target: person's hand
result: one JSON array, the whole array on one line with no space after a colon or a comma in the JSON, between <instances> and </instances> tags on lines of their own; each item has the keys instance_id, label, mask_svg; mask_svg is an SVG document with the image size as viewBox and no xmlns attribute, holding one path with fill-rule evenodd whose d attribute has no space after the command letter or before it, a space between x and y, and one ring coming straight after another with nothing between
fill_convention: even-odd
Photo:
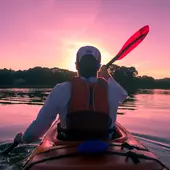
<instances>
[{"instance_id":1,"label":"person's hand","mask_svg":"<svg viewBox=\"0 0 170 170\"><path fill-rule=\"evenodd\" d=\"M22 136L23 138L23 134L22 133L18 133L15 138L14 141L14 143L23 143Z\"/></svg>"},{"instance_id":2,"label":"person's hand","mask_svg":"<svg viewBox=\"0 0 170 170\"><path fill-rule=\"evenodd\" d=\"M107 68L106 65L102 65L102 66L99 71L98 73L98 77L102 77L106 79L106 80L110 78L111 76L109 73Z\"/></svg>"}]
</instances>

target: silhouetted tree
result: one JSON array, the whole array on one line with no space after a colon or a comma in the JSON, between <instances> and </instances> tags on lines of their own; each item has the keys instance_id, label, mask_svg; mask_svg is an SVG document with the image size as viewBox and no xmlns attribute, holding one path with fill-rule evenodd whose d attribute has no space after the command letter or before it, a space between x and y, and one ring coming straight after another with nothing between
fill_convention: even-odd
<instances>
[{"instance_id":1,"label":"silhouetted tree","mask_svg":"<svg viewBox=\"0 0 170 170\"><path fill-rule=\"evenodd\" d=\"M110 66L110 70L112 75L115 79L117 81L128 91L132 91L137 89L138 87L138 83L137 78L138 72L135 67L123 67L125 66L120 67L115 65L111 65L113 66Z\"/></svg>"},{"instance_id":2,"label":"silhouetted tree","mask_svg":"<svg viewBox=\"0 0 170 170\"><path fill-rule=\"evenodd\" d=\"M5 69L0 69L0 87L31 87L52 87L61 82L67 81L76 75L76 73L65 69L55 68L38 67L34 67L27 70L20 70L16 71L9 69L3 68ZM149 88L157 88L170 89L170 78L158 79L144 75L145 76L138 76L138 72L135 67L130 67L120 66L113 64L109 67L110 72L115 79L129 92L131 92L135 91L140 88L146 89Z\"/></svg>"}]
</instances>

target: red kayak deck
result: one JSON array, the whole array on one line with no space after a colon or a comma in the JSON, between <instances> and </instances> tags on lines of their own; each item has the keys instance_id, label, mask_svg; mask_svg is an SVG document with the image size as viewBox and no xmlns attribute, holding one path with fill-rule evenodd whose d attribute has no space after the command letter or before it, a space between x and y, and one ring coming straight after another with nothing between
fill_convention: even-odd
<instances>
[{"instance_id":1,"label":"red kayak deck","mask_svg":"<svg viewBox=\"0 0 170 170\"><path fill-rule=\"evenodd\" d=\"M57 125L60 121L56 121L51 127L45 136L42 142L34 151L27 161L23 168L23 169L28 170L47 170L45 169L52 170L79 170L77 169L86 170L88 169L106 170L106 169L111 170L115 169L124 170L140 170L138 169L163 170L168 169L162 164L156 156L152 153L142 144L137 140L122 126L118 123L116 123L116 135L113 140L105 141L109 144L109 148L105 152L98 154L93 154L91 155L79 153L77 147L84 141L62 141L56 139L57 133Z\"/></svg>"}]
</instances>

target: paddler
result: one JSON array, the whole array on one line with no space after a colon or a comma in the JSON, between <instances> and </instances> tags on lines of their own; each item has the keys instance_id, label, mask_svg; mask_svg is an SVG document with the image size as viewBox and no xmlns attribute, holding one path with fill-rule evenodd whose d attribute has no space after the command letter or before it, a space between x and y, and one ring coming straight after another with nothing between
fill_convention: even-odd
<instances>
[{"instance_id":1,"label":"paddler","mask_svg":"<svg viewBox=\"0 0 170 170\"><path fill-rule=\"evenodd\" d=\"M26 130L24 134L18 133L15 139L16 142L23 143L31 143L43 136L50 127L55 119L57 115L59 115L61 128L65 129L67 128L66 119L68 114L84 110L89 111L107 114L111 118L111 123L109 128L114 128L116 120L119 103L124 101L127 96L127 93L123 87L119 83L115 81L109 73L105 65L101 66L101 53L96 47L92 46L83 46L77 51L75 64L78 74L78 76L70 81L65 82L57 84L52 90L38 114L37 118L34 120ZM94 125L99 120L95 120Z\"/></svg>"}]
</instances>

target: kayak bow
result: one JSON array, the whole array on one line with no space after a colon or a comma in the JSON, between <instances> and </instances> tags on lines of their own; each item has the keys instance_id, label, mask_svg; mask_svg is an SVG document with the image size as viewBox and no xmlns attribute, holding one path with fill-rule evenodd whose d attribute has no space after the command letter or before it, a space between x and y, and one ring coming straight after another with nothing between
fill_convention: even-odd
<instances>
[{"instance_id":1,"label":"kayak bow","mask_svg":"<svg viewBox=\"0 0 170 170\"><path fill-rule=\"evenodd\" d=\"M33 152L27 160L24 166L23 165L23 170L55 170L75 170L79 169L84 170L88 169L109 170L117 169L122 170L134 170L145 169L156 170L163 170L168 169L160 160L141 143L136 139L122 126L116 121L116 130L115 135L113 140L103 141L94 140L92 141L64 141L57 139L57 125L59 122L59 120L53 123L53 124L44 137L42 142Z\"/></svg>"}]
</instances>

